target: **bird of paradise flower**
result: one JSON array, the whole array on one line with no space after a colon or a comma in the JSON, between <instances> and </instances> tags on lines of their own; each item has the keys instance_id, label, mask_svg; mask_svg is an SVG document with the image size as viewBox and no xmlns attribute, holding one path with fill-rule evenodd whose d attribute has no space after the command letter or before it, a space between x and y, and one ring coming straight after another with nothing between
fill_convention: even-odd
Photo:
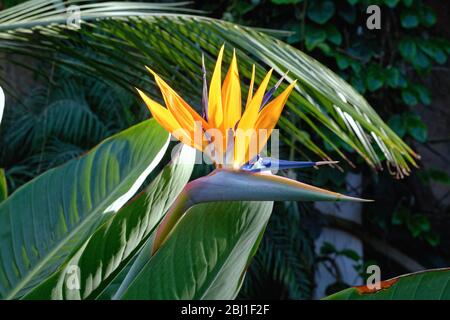
<instances>
[{"instance_id":1,"label":"bird of paradise flower","mask_svg":"<svg viewBox=\"0 0 450 320\"><path fill-rule=\"evenodd\" d=\"M221 72L224 45L219 52L208 91L204 61L202 56L203 73L202 115L200 115L151 69L146 67L153 75L160 89L167 108L157 103L140 90L136 89L158 123L182 142L203 152L213 159L216 169L210 174L195 180L187 184L157 229L153 247L153 253L161 246L186 210L195 204L216 201L371 201L344 195L319 188L284 177L272 174L273 169L303 168L333 163L329 161L312 162L288 161L262 157L260 155L282 112L287 99L296 85L295 80L280 94L275 99L273 96L284 79L284 75L271 89L266 92L272 73L272 69L267 73L257 90L254 93L255 66L253 66L249 89L243 114L242 109L241 91L237 59L235 51L227 74L222 85ZM214 137L210 134L211 130L215 131Z\"/></svg>"}]
</instances>

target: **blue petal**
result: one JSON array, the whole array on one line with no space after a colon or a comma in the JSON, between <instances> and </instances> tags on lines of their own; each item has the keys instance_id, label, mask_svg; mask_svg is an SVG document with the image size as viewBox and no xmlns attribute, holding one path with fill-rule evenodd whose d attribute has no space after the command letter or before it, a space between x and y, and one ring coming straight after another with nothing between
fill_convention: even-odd
<instances>
[{"instance_id":1,"label":"blue petal","mask_svg":"<svg viewBox=\"0 0 450 320\"><path fill-rule=\"evenodd\" d=\"M305 161L297 161L281 160L273 158L258 158L254 161L244 165L241 169L247 171L254 172L258 172L268 170L278 170L300 168L304 168L323 165L326 164L334 164L338 161L321 161L317 162Z\"/></svg>"},{"instance_id":2,"label":"blue petal","mask_svg":"<svg viewBox=\"0 0 450 320\"><path fill-rule=\"evenodd\" d=\"M284 80L287 75L289 72L290 71L286 71L286 72L279 80L275 85L274 87L270 88L270 90L264 95L262 103L260 107L260 112L263 108L269 101L275 92Z\"/></svg>"}]
</instances>

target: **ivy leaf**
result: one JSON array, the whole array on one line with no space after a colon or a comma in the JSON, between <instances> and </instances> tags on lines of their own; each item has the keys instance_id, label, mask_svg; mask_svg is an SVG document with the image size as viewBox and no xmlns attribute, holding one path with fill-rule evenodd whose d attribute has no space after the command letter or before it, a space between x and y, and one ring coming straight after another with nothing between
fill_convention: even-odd
<instances>
[{"instance_id":1,"label":"ivy leaf","mask_svg":"<svg viewBox=\"0 0 450 320\"><path fill-rule=\"evenodd\" d=\"M407 225L413 237L417 237L421 234L425 232L428 232L431 228L430 222L426 216L422 214L413 214L408 220Z\"/></svg>"},{"instance_id":2,"label":"ivy leaf","mask_svg":"<svg viewBox=\"0 0 450 320\"><path fill-rule=\"evenodd\" d=\"M331 24L330 24L326 26L327 38L327 40L334 44L338 46L341 45L342 41L342 36L341 34L335 26Z\"/></svg>"},{"instance_id":3,"label":"ivy leaf","mask_svg":"<svg viewBox=\"0 0 450 320\"><path fill-rule=\"evenodd\" d=\"M316 28L312 26L308 26L306 27L305 38L305 42L306 48L310 51L326 40L326 32L322 29Z\"/></svg>"},{"instance_id":4,"label":"ivy leaf","mask_svg":"<svg viewBox=\"0 0 450 320\"><path fill-rule=\"evenodd\" d=\"M398 212L395 212L393 216L392 217L391 221L392 225L401 225L402 223L401 217L399 216Z\"/></svg>"},{"instance_id":5,"label":"ivy leaf","mask_svg":"<svg viewBox=\"0 0 450 320\"><path fill-rule=\"evenodd\" d=\"M323 42L322 42L318 44L317 47L318 48L326 55L329 56L331 53L331 48L327 43Z\"/></svg>"},{"instance_id":6,"label":"ivy leaf","mask_svg":"<svg viewBox=\"0 0 450 320\"><path fill-rule=\"evenodd\" d=\"M386 5L390 8L392 8L396 7L399 1L400 0L386 0L384 1Z\"/></svg>"},{"instance_id":7,"label":"ivy leaf","mask_svg":"<svg viewBox=\"0 0 450 320\"><path fill-rule=\"evenodd\" d=\"M423 103L425 105L430 105L431 103L431 99L430 92L427 88L422 85L416 85L415 84L414 89L418 96L422 104Z\"/></svg>"},{"instance_id":8,"label":"ivy leaf","mask_svg":"<svg viewBox=\"0 0 450 320\"><path fill-rule=\"evenodd\" d=\"M377 49L372 47L368 45L367 46L367 42L357 41L352 44L347 50L348 54L356 59L360 60L361 61L365 64L366 64L373 58L377 55L376 50Z\"/></svg>"},{"instance_id":9,"label":"ivy leaf","mask_svg":"<svg viewBox=\"0 0 450 320\"><path fill-rule=\"evenodd\" d=\"M441 49L439 45L430 41L421 41L419 44L420 49L439 64L444 64L447 60L447 56L445 52Z\"/></svg>"},{"instance_id":10,"label":"ivy leaf","mask_svg":"<svg viewBox=\"0 0 450 320\"><path fill-rule=\"evenodd\" d=\"M418 100L414 92L409 88L402 90L401 95L403 101L406 105L410 106L414 106L418 104Z\"/></svg>"},{"instance_id":11,"label":"ivy leaf","mask_svg":"<svg viewBox=\"0 0 450 320\"><path fill-rule=\"evenodd\" d=\"M416 224L412 223L408 223L407 225L410 232L413 237L416 238L420 235L421 231L421 229Z\"/></svg>"},{"instance_id":12,"label":"ivy leaf","mask_svg":"<svg viewBox=\"0 0 450 320\"><path fill-rule=\"evenodd\" d=\"M395 211L393 216L392 217L391 223L394 225L402 225L408 219L410 212L409 214L409 209L403 206L402 206L396 211Z\"/></svg>"},{"instance_id":13,"label":"ivy leaf","mask_svg":"<svg viewBox=\"0 0 450 320\"><path fill-rule=\"evenodd\" d=\"M349 58L346 56L342 54L339 53L335 55L336 62L339 68L339 69L343 70L347 69L350 65Z\"/></svg>"},{"instance_id":14,"label":"ivy leaf","mask_svg":"<svg viewBox=\"0 0 450 320\"><path fill-rule=\"evenodd\" d=\"M418 214L414 216L416 220L416 222L419 226L421 229L421 230L425 232L430 231L431 227L430 221L429 220L425 215L421 214Z\"/></svg>"},{"instance_id":15,"label":"ivy leaf","mask_svg":"<svg viewBox=\"0 0 450 320\"><path fill-rule=\"evenodd\" d=\"M418 71L427 69L431 66L429 58L421 51L417 51L417 53L412 60L412 63L413 65Z\"/></svg>"},{"instance_id":16,"label":"ivy leaf","mask_svg":"<svg viewBox=\"0 0 450 320\"><path fill-rule=\"evenodd\" d=\"M408 117L407 121L408 133L415 139L420 142L425 142L427 139L427 127L422 121L418 115L413 115L409 117Z\"/></svg>"},{"instance_id":17,"label":"ivy leaf","mask_svg":"<svg viewBox=\"0 0 450 320\"><path fill-rule=\"evenodd\" d=\"M351 4L353 6L346 6L348 7L344 10L340 10L338 11L338 15L348 23L351 24L355 23L356 19L356 12L355 7ZM350 2L349 0L348 2Z\"/></svg>"},{"instance_id":18,"label":"ivy leaf","mask_svg":"<svg viewBox=\"0 0 450 320\"><path fill-rule=\"evenodd\" d=\"M394 115L388 120L388 124L391 129L400 137L402 137L405 135L407 128L407 124L405 118L401 115Z\"/></svg>"},{"instance_id":19,"label":"ivy leaf","mask_svg":"<svg viewBox=\"0 0 450 320\"><path fill-rule=\"evenodd\" d=\"M362 65L362 63L356 60L350 59L349 62L350 62L350 66L354 73L358 73L358 75L361 71Z\"/></svg>"},{"instance_id":20,"label":"ivy leaf","mask_svg":"<svg viewBox=\"0 0 450 320\"><path fill-rule=\"evenodd\" d=\"M405 76L401 71L399 79L399 84L397 85L401 88L406 88L407 86L407 81Z\"/></svg>"},{"instance_id":21,"label":"ivy leaf","mask_svg":"<svg viewBox=\"0 0 450 320\"><path fill-rule=\"evenodd\" d=\"M413 1L414 0L403 0L404 5L408 7L410 7L412 5Z\"/></svg>"},{"instance_id":22,"label":"ivy leaf","mask_svg":"<svg viewBox=\"0 0 450 320\"><path fill-rule=\"evenodd\" d=\"M319 24L323 24L327 22L334 15L335 11L335 6L333 2L331 1L315 0L317 1L311 1L309 6L308 8L307 15L309 19Z\"/></svg>"},{"instance_id":23,"label":"ivy leaf","mask_svg":"<svg viewBox=\"0 0 450 320\"><path fill-rule=\"evenodd\" d=\"M391 67L389 67L386 71L386 76L387 74L386 81L389 87L393 88L397 88L400 87L401 81L401 76L400 72L397 68Z\"/></svg>"},{"instance_id":24,"label":"ivy leaf","mask_svg":"<svg viewBox=\"0 0 450 320\"><path fill-rule=\"evenodd\" d=\"M438 49L434 54L433 59L439 64L445 64L447 60L447 55L442 50Z\"/></svg>"},{"instance_id":25,"label":"ivy leaf","mask_svg":"<svg viewBox=\"0 0 450 320\"><path fill-rule=\"evenodd\" d=\"M435 12L429 7L427 6L425 6L421 8L420 13L420 23L427 27L431 27L431 26L435 25L437 19L436 16Z\"/></svg>"},{"instance_id":26,"label":"ivy leaf","mask_svg":"<svg viewBox=\"0 0 450 320\"><path fill-rule=\"evenodd\" d=\"M400 53L404 59L408 60L412 60L415 56L417 51L417 47L415 42L411 39L407 38L406 39L402 39L399 43L398 48Z\"/></svg>"},{"instance_id":27,"label":"ivy leaf","mask_svg":"<svg viewBox=\"0 0 450 320\"><path fill-rule=\"evenodd\" d=\"M406 88L407 86L407 82L405 77L399 69L395 67L388 67L385 72L386 82L391 88Z\"/></svg>"},{"instance_id":28,"label":"ivy leaf","mask_svg":"<svg viewBox=\"0 0 450 320\"><path fill-rule=\"evenodd\" d=\"M401 22L402 27L408 29L414 28L418 26L419 24L419 19L415 13L414 11L408 10L407 11L403 11L400 16Z\"/></svg>"},{"instance_id":29,"label":"ivy leaf","mask_svg":"<svg viewBox=\"0 0 450 320\"><path fill-rule=\"evenodd\" d=\"M371 65L368 69L366 76L366 83L368 90L372 92L377 90L381 88L383 86L384 82L384 75L378 67L374 65Z\"/></svg>"},{"instance_id":30,"label":"ivy leaf","mask_svg":"<svg viewBox=\"0 0 450 320\"><path fill-rule=\"evenodd\" d=\"M425 239L432 247L436 247L440 242L440 238L439 234L432 232L428 232L424 234Z\"/></svg>"},{"instance_id":31,"label":"ivy leaf","mask_svg":"<svg viewBox=\"0 0 450 320\"><path fill-rule=\"evenodd\" d=\"M365 93L366 89L364 82L360 76L355 76L351 78L351 85L359 91L357 92L364 93Z\"/></svg>"}]
</instances>

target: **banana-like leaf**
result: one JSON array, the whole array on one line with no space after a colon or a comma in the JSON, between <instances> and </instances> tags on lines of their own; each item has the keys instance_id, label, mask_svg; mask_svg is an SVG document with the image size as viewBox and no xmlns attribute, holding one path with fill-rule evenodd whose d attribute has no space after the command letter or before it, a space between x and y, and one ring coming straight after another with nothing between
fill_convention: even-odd
<instances>
[{"instance_id":1,"label":"banana-like leaf","mask_svg":"<svg viewBox=\"0 0 450 320\"><path fill-rule=\"evenodd\" d=\"M441 269L427 270L415 273L405 275L388 280L379 282L375 288L371 288L364 286L349 288L329 296L324 300L450 300L450 268Z\"/></svg>"},{"instance_id":2,"label":"banana-like leaf","mask_svg":"<svg viewBox=\"0 0 450 320\"><path fill-rule=\"evenodd\" d=\"M87 299L95 298L99 292L105 288L116 274L121 271L128 261L141 246L188 181L192 172L195 158L195 150L185 145L176 157L162 171L143 192L120 210L112 217L101 225L74 255L60 267L57 272L27 295L24 299Z\"/></svg>"},{"instance_id":3,"label":"banana-like leaf","mask_svg":"<svg viewBox=\"0 0 450 320\"><path fill-rule=\"evenodd\" d=\"M4 201L7 198L8 194L7 183L4 170L2 169L0 169L0 202Z\"/></svg>"},{"instance_id":4,"label":"banana-like leaf","mask_svg":"<svg viewBox=\"0 0 450 320\"><path fill-rule=\"evenodd\" d=\"M209 203L197 205L188 210L164 245L150 258L150 250L144 252L138 257L139 268L131 268L130 273L123 286L119 290L115 298L119 299L231 299L235 298L239 290L251 258L255 252L272 210L273 202L236 202ZM140 262L139 258L144 258L144 263Z\"/></svg>"},{"instance_id":5,"label":"banana-like leaf","mask_svg":"<svg viewBox=\"0 0 450 320\"><path fill-rule=\"evenodd\" d=\"M169 135L153 120L148 120L107 139L86 155L47 172L26 184L13 193L9 198L0 204L0 280L0 297L4 299L16 298L27 292L54 272L68 255L78 246L101 221L121 208L133 195L162 158L169 142Z\"/></svg>"},{"instance_id":6,"label":"banana-like leaf","mask_svg":"<svg viewBox=\"0 0 450 320\"><path fill-rule=\"evenodd\" d=\"M361 155L371 166L379 168L383 159L387 160L389 168L399 176L408 174L410 165L416 165L416 155L383 121L360 94L325 66L296 49L268 34L255 29L241 26L228 22L199 16L173 13L185 9L171 7L171 11L162 4L132 3L133 10L129 10L130 3L106 2L100 4L84 3L78 0L60 3L60 7L55 7L50 0L32 0L20 7L15 7L0 13L0 52L19 54L50 61L109 80L130 90L136 85L154 93L154 97L161 96L145 71L144 65L148 65L168 80L172 86L194 105L199 106L202 85L201 72L201 52L205 53L207 69L211 70L219 47L224 43L237 49L241 67L239 71L242 77L250 78L252 62L257 65L257 77L261 77L264 68L271 67L281 76L286 70L290 71L286 81L299 80L287 104L287 113L281 118L282 138L293 148L299 150L307 149L326 160L330 158L317 143L307 137L305 132L298 129L301 123L333 147L340 156L347 160L338 145L346 144ZM80 29L73 30L64 23L67 16L64 11L69 4L79 5L81 19L85 22ZM232 55L226 55L225 60L229 61Z\"/></svg>"}]
</instances>

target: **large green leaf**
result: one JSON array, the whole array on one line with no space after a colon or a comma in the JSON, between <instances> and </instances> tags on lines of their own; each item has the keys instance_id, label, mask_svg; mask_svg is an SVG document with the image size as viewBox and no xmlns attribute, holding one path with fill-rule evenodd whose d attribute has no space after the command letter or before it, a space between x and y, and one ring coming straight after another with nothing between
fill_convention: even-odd
<instances>
[{"instance_id":1,"label":"large green leaf","mask_svg":"<svg viewBox=\"0 0 450 320\"><path fill-rule=\"evenodd\" d=\"M21 187L6 200L0 204L0 285L0 298L14 298L23 294L54 272L68 254L83 240L88 236L88 232L98 225L104 218L120 209L133 195L162 158L169 142L169 135L153 120L148 120L107 139L86 155L47 172Z\"/></svg>"},{"instance_id":2,"label":"large green leaf","mask_svg":"<svg viewBox=\"0 0 450 320\"><path fill-rule=\"evenodd\" d=\"M328 300L450 300L450 269L441 269L429 270L405 275L379 283L380 286L378 290L370 290L365 286L346 289L342 291L325 298Z\"/></svg>"},{"instance_id":3,"label":"large green leaf","mask_svg":"<svg viewBox=\"0 0 450 320\"><path fill-rule=\"evenodd\" d=\"M133 268L115 298L128 299L233 299L238 293L247 267L251 258L255 252L272 210L273 202L217 202L197 205L189 209L177 225L165 243L153 256L144 263L139 261L139 268ZM149 255L151 251L145 251L144 258Z\"/></svg>"},{"instance_id":4,"label":"large green leaf","mask_svg":"<svg viewBox=\"0 0 450 320\"><path fill-rule=\"evenodd\" d=\"M12 8L0 14L0 41L0 52L19 54L49 61L54 61L61 65L91 74L113 82L130 90L137 85L154 93L157 98L160 94L145 71L144 65L148 65L160 74L192 104L197 105L201 94L201 52L205 53L207 69L211 71L219 47L225 42L228 48L236 48L240 63L239 72L242 77L249 78L252 63L257 64L257 79L261 78L264 70L271 66L279 76L289 69L288 81L299 80L287 103L289 116L284 115L280 122L282 140L301 153L306 150L325 159L330 160L322 145L311 139L304 139L305 131L297 129L302 122L306 129L318 135L343 158L348 160L340 149L344 144L357 152L373 167L380 167L384 157L398 176L408 175L410 165L415 165L415 154L384 122L361 95L330 70L304 53L266 33L224 21L193 15L169 13L165 4L132 3L132 11L129 3L117 2L94 4L86 4L79 0L61 3L61 7L55 8L51 2L44 0L32 0L22 7ZM79 4L82 18L87 21L81 29L73 30L65 25L64 5ZM224 58L228 62L232 56L229 49Z\"/></svg>"},{"instance_id":5,"label":"large green leaf","mask_svg":"<svg viewBox=\"0 0 450 320\"><path fill-rule=\"evenodd\" d=\"M193 168L195 157L195 150L185 145L179 154L162 171L142 193L100 226L76 253L73 257L63 264L55 274L25 297L27 299L81 299L94 298L111 280L126 264L136 250L140 247L188 181ZM75 286L70 285L76 282Z\"/></svg>"}]
</instances>

